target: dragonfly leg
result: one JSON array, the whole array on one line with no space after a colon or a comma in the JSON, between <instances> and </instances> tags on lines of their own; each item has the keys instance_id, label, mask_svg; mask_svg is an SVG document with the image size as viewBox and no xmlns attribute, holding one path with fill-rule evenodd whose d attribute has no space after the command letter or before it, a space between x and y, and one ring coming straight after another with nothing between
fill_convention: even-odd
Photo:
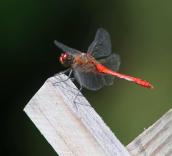
<instances>
[{"instance_id":1,"label":"dragonfly leg","mask_svg":"<svg viewBox=\"0 0 172 156\"><path fill-rule=\"evenodd\" d=\"M83 88L80 84L80 87L77 93L74 98L73 102L75 105L77 112L78 110L78 104L81 105L87 106L91 107L91 105L89 105L77 102L76 100L78 96L81 96L80 93Z\"/></svg>"},{"instance_id":2,"label":"dragonfly leg","mask_svg":"<svg viewBox=\"0 0 172 156\"><path fill-rule=\"evenodd\" d=\"M80 88L74 98L73 102L75 105L77 112L78 110L78 108L76 100L79 95L79 94L81 91L83 87L81 85Z\"/></svg>"},{"instance_id":3,"label":"dragonfly leg","mask_svg":"<svg viewBox=\"0 0 172 156\"><path fill-rule=\"evenodd\" d=\"M73 69L68 68L70 69L68 69L57 74L55 74L55 77L57 80L56 76L57 76L68 73L68 72L70 73L66 76L68 76L65 80L54 82L53 85L57 85L59 83L67 81L69 79L71 79L71 75L73 71L71 70Z\"/></svg>"},{"instance_id":4,"label":"dragonfly leg","mask_svg":"<svg viewBox=\"0 0 172 156\"><path fill-rule=\"evenodd\" d=\"M55 74L54 76L58 76L64 74L65 74L71 71L71 68L69 68L65 70Z\"/></svg>"}]
</instances>

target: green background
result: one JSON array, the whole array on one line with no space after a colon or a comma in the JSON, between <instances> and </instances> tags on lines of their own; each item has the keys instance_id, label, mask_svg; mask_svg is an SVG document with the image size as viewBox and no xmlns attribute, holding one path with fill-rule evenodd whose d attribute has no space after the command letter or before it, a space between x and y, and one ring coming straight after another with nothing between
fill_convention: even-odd
<instances>
[{"instance_id":1,"label":"green background","mask_svg":"<svg viewBox=\"0 0 172 156\"><path fill-rule=\"evenodd\" d=\"M113 86L108 87L96 92L84 90L83 93L97 111L125 146L146 128L152 124L166 112L171 108L172 102L171 93L172 89L172 59L172 2L169 0L159 1L161 0L127 0L121 1L113 0L109 1L91 0L51 0L47 1L35 0L16 1L8 0L0 1L1 11L1 35L0 68L2 100L0 111L2 136L1 139L1 152L6 155L27 156L36 156L40 155L45 156L55 156L56 154L22 110L30 99L42 85L47 78L64 69L57 60L61 52L53 43L54 38L72 47L83 51L86 50L93 39L97 28L102 27L108 30L111 35L113 51L120 54L122 62L120 72L142 78L151 81L155 88L154 90L146 89L123 80L117 80Z\"/></svg>"}]
</instances>

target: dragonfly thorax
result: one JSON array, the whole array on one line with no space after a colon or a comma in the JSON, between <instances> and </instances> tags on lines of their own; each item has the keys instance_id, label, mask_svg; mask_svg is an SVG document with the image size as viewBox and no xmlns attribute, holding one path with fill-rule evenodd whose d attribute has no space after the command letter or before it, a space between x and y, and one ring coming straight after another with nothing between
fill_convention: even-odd
<instances>
[{"instance_id":1,"label":"dragonfly thorax","mask_svg":"<svg viewBox=\"0 0 172 156\"><path fill-rule=\"evenodd\" d=\"M68 53L66 52L64 53L62 53L59 59L60 62L63 66L68 67L72 65L73 63L74 57Z\"/></svg>"},{"instance_id":2,"label":"dragonfly thorax","mask_svg":"<svg viewBox=\"0 0 172 156\"><path fill-rule=\"evenodd\" d=\"M95 60L92 56L87 54L88 53L81 53L81 54L75 57L74 61L75 63L83 65L84 64L92 63L93 61L94 60Z\"/></svg>"}]
</instances>

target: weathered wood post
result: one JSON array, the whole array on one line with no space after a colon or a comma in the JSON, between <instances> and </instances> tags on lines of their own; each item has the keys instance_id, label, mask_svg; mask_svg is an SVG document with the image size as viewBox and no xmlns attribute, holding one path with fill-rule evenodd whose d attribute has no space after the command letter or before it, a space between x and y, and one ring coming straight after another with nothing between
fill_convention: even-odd
<instances>
[{"instance_id":1,"label":"weathered wood post","mask_svg":"<svg viewBox=\"0 0 172 156\"><path fill-rule=\"evenodd\" d=\"M77 105L72 102L74 98L78 92L78 90L69 78L66 82L65 80L69 77L60 74L57 78L53 77L48 79L45 83L29 102L24 109L24 110L49 143L59 155L82 156L130 156L172 156L172 109L170 110L151 126L147 129L135 139L125 148L111 131L109 127L105 124L101 118L90 105L81 93L76 99ZM59 81L58 85L54 86L53 83Z\"/></svg>"},{"instance_id":2,"label":"weathered wood post","mask_svg":"<svg viewBox=\"0 0 172 156\"><path fill-rule=\"evenodd\" d=\"M128 150L132 156L172 156L172 109L171 109L157 121L151 126L147 129L144 130L144 132L134 139L127 147Z\"/></svg>"},{"instance_id":3,"label":"weathered wood post","mask_svg":"<svg viewBox=\"0 0 172 156\"><path fill-rule=\"evenodd\" d=\"M69 78L67 81L67 76L63 75L60 75L56 77L49 78L34 96L26 106L24 110L39 130L49 143L59 155L82 156L130 156L127 150L120 142L112 132L109 127L105 124L101 118L90 105L83 95L80 93L76 100L76 104L72 101L78 92L78 90ZM52 84L58 81L62 83Z\"/></svg>"}]
</instances>

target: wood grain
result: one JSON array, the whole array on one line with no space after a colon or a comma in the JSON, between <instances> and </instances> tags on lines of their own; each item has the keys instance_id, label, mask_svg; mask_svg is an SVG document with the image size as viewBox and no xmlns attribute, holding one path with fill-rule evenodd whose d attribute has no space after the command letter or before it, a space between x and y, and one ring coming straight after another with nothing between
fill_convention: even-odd
<instances>
[{"instance_id":1,"label":"wood grain","mask_svg":"<svg viewBox=\"0 0 172 156\"><path fill-rule=\"evenodd\" d=\"M128 150L132 156L172 156L172 109L170 109L167 113L160 118L160 119L147 129L129 144L127 147Z\"/></svg>"}]
</instances>

